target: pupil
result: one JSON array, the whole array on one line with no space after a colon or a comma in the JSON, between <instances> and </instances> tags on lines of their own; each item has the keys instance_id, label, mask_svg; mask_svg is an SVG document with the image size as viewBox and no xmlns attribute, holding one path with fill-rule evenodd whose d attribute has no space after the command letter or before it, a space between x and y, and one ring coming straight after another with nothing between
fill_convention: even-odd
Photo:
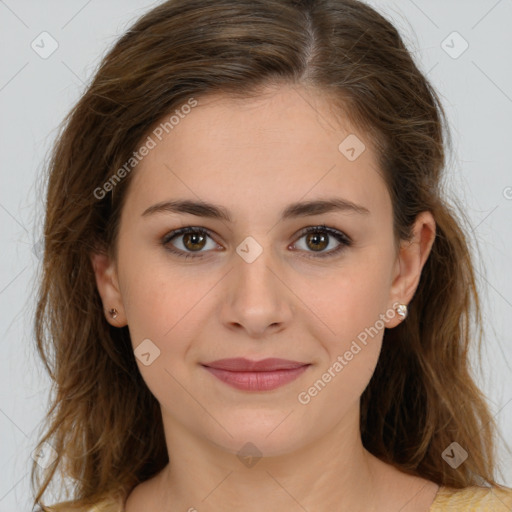
<instances>
[{"instance_id":1,"label":"pupil","mask_svg":"<svg viewBox=\"0 0 512 512\"><path fill-rule=\"evenodd\" d=\"M203 238L203 235L195 233L190 234L190 233L186 235L186 238L186 244L188 248L187 242L192 240L192 245L195 246L199 245L199 247L189 247L189 249L200 249L201 247L200 239Z\"/></svg>"},{"instance_id":2,"label":"pupil","mask_svg":"<svg viewBox=\"0 0 512 512\"><path fill-rule=\"evenodd\" d=\"M315 251L316 250L317 250L325 248L326 244L325 245L326 235L323 235L313 234L308 236L308 241L313 241L313 243L316 247ZM321 240L319 243L319 239L323 240L323 244Z\"/></svg>"}]
</instances>

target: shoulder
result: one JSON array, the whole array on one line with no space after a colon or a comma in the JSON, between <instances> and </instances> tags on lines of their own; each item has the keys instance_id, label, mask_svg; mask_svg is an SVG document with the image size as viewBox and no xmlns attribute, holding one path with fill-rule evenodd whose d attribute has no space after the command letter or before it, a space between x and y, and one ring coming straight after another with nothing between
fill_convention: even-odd
<instances>
[{"instance_id":1,"label":"shoulder","mask_svg":"<svg viewBox=\"0 0 512 512\"><path fill-rule=\"evenodd\" d=\"M88 505L79 505L70 501L64 502L49 506L47 506L42 509L37 510L41 512L123 512L124 508L123 502L121 498L107 497Z\"/></svg>"},{"instance_id":2,"label":"shoulder","mask_svg":"<svg viewBox=\"0 0 512 512\"><path fill-rule=\"evenodd\" d=\"M475 486L459 489L441 486L431 507L429 512L447 512L451 511L464 512L509 512L512 508L512 488L501 486L485 487Z\"/></svg>"}]
</instances>

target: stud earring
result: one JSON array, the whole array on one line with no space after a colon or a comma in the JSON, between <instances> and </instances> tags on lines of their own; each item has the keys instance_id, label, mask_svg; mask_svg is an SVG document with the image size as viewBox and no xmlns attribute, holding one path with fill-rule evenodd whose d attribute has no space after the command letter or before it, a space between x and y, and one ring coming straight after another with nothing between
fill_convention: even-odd
<instances>
[{"instance_id":1,"label":"stud earring","mask_svg":"<svg viewBox=\"0 0 512 512\"><path fill-rule=\"evenodd\" d=\"M401 318L401 320L403 320L407 317L408 311L407 305L403 304L399 304L396 308L397 313Z\"/></svg>"},{"instance_id":2,"label":"stud earring","mask_svg":"<svg viewBox=\"0 0 512 512\"><path fill-rule=\"evenodd\" d=\"M112 307L109 311L110 316L114 319L118 316L118 312L117 309L113 308Z\"/></svg>"}]
</instances>

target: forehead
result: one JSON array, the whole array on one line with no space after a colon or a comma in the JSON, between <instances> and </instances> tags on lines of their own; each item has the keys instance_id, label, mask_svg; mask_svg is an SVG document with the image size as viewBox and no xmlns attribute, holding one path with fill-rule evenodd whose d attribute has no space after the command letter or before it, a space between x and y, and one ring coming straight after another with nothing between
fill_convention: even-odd
<instances>
[{"instance_id":1,"label":"forehead","mask_svg":"<svg viewBox=\"0 0 512 512\"><path fill-rule=\"evenodd\" d=\"M155 202L178 197L220 203L230 209L262 207L281 210L283 204L297 201L303 197L308 200L338 193L351 201L385 208L389 199L372 145L366 134L354 129L347 118L334 114L329 99L317 92L291 86L284 86L251 98L236 98L219 94L198 98L196 107L185 110L171 126L168 115L154 125L150 134L156 144L136 167L130 192L141 208Z\"/></svg>"}]
</instances>

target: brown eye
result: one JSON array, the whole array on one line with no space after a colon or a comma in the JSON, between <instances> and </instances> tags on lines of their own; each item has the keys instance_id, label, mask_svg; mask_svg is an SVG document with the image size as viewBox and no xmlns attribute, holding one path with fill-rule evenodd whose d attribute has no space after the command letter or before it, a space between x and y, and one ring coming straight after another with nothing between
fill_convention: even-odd
<instances>
[{"instance_id":1,"label":"brown eye","mask_svg":"<svg viewBox=\"0 0 512 512\"><path fill-rule=\"evenodd\" d=\"M162 240L162 245L170 252L184 258L202 258L209 250L218 248L208 231L202 228L197 227L186 227L168 233ZM299 252L311 253L304 256L319 258L334 256L353 243L351 239L343 233L327 226L323 225L306 228L299 239L305 238L305 248ZM338 246L326 251L331 244L331 240L338 241ZM212 239L212 246L208 248L208 239Z\"/></svg>"},{"instance_id":2,"label":"brown eye","mask_svg":"<svg viewBox=\"0 0 512 512\"><path fill-rule=\"evenodd\" d=\"M305 238L306 253L319 253L316 255L306 254L305 257L320 258L334 256L346 248L352 245L352 240L342 232L328 227L324 225L319 226L310 227L303 231L301 238ZM331 239L333 239L338 242L338 246L328 251L324 250L330 245Z\"/></svg>"},{"instance_id":3,"label":"brown eye","mask_svg":"<svg viewBox=\"0 0 512 512\"><path fill-rule=\"evenodd\" d=\"M207 247L208 241L211 237L207 231L201 228L187 227L168 233L162 240L162 244L166 249L174 254L185 258L194 257L202 257L207 250L202 250ZM212 243L212 247L208 248L209 249L217 248L216 244Z\"/></svg>"},{"instance_id":4,"label":"brown eye","mask_svg":"<svg viewBox=\"0 0 512 512\"><path fill-rule=\"evenodd\" d=\"M315 251L321 251L327 247L329 240L328 241L329 236L324 234L314 233L308 233L306 236L306 244L312 244L307 246L311 247Z\"/></svg>"},{"instance_id":5,"label":"brown eye","mask_svg":"<svg viewBox=\"0 0 512 512\"><path fill-rule=\"evenodd\" d=\"M183 235L183 245L189 250L194 251L198 251L204 247L206 238L205 235L198 233L187 233Z\"/></svg>"}]
</instances>

